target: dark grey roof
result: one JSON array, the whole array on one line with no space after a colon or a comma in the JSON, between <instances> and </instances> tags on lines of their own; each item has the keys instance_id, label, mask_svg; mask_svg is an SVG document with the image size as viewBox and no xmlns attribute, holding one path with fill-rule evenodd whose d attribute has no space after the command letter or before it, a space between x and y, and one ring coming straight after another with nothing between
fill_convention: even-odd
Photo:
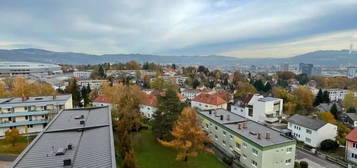
<instances>
[{"instance_id":1,"label":"dark grey roof","mask_svg":"<svg viewBox=\"0 0 357 168\"><path fill-rule=\"evenodd\" d=\"M322 127L327 123L321 120L314 119L297 114L296 114L294 115L288 119L288 122L290 122L294 124L299 125L303 127L308 128L313 130L317 130Z\"/></svg>"},{"instance_id":2,"label":"dark grey roof","mask_svg":"<svg viewBox=\"0 0 357 168\"><path fill-rule=\"evenodd\" d=\"M357 114L355 113L345 113L351 120L356 121L357 121Z\"/></svg>"},{"instance_id":3,"label":"dark grey roof","mask_svg":"<svg viewBox=\"0 0 357 168\"><path fill-rule=\"evenodd\" d=\"M20 168L47 168L63 167L63 159L71 159L72 165L67 167L73 167L77 168L81 167L95 167L112 168L116 167L114 148L112 127L110 111L108 107L101 107L97 108L71 109L61 111L50 123L36 138L19 156L13 163L13 167ZM64 155L60 155L56 156L56 151L61 148L66 149ZM74 119L82 115L84 115L83 119ZM67 148L70 143L72 146L72 150L67 149ZM79 124L81 120L85 121L84 125Z\"/></svg>"},{"instance_id":4,"label":"dark grey roof","mask_svg":"<svg viewBox=\"0 0 357 168\"><path fill-rule=\"evenodd\" d=\"M22 98L21 97L3 98L0 99L0 108L8 108L21 106L25 106L38 105L38 106L43 105L41 106L52 104L60 104L58 105L65 104L72 96L70 95L57 95L56 97L50 96L38 96L30 97L26 100L22 100Z\"/></svg>"},{"instance_id":5,"label":"dark grey roof","mask_svg":"<svg viewBox=\"0 0 357 168\"><path fill-rule=\"evenodd\" d=\"M288 142L292 142L296 140L281 135L281 132L276 130L257 122L248 119L223 109L218 109L213 111L212 111L210 115L208 111L199 111L199 114L211 119L241 136L263 147L280 144ZM239 129L238 124L242 124L245 123L247 127L245 128L241 127L241 129ZM270 138L268 139L265 138L266 133L270 133ZM257 139L258 133L261 134L261 139ZM223 114L223 120L219 117ZM230 116L228 121L227 118L228 114ZM216 112L216 115L213 113Z\"/></svg>"}]
</instances>

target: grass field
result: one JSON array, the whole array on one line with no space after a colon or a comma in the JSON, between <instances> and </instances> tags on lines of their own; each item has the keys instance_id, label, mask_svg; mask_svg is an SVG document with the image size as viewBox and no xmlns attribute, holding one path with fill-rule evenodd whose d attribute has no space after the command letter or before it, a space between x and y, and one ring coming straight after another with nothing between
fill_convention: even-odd
<instances>
[{"instance_id":1,"label":"grass field","mask_svg":"<svg viewBox=\"0 0 357 168\"><path fill-rule=\"evenodd\" d=\"M17 142L15 146L13 146L7 142L3 139L0 139L0 153L3 154L19 154L27 147L28 143L26 138L24 137L18 142ZM29 137L29 143L35 138L33 137Z\"/></svg>"},{"instance_id":2,"label":"grass field","mask_svg":"<svg viewBox=\"0 0 357 168\"><path fill-rule=\"evenodd\" d=\"M179 161L175 160L176 156L176 151L172 149L164 147L160 144L157 141L152 135L150 130L140 131L140 133L134 137L134 150L138 165L141 168L226 168L213 154L199 154L199 156L195 158L189 158L188 162Z\"/></svg>"}]
</instances>

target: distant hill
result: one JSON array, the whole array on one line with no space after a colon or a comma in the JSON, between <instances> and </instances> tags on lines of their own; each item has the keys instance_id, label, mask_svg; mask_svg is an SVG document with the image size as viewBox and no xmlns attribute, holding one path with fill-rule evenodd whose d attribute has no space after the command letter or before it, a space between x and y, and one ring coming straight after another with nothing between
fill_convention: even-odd
<instances>
[{"instance_id":1,"label":"distant hill","mask_svg":"<svg viewBox=\"0 0 357 168\"><path fill-rule=\"evenodd\" d=\"M144 62L153 62L165 64L173 63L178 64L184 64L221 65L249 64L268 64L291 63L310 63L322 65L332 65L336 66L340 64L346 64L348 63L357 64L357 52L353 52L351 57L348 53L348 50L331 50L317 51L304 54L288 58L239 58L223 56L172 56L156 55L134 54L110 54L98 55L69 52L56 52L40 49L35 49L31 48L29 49L0 50L0 61L20 61L41 62L61 64L94 64L108 62L125 62L133 60L143 63Z\"/></svg>"}]
</instances>

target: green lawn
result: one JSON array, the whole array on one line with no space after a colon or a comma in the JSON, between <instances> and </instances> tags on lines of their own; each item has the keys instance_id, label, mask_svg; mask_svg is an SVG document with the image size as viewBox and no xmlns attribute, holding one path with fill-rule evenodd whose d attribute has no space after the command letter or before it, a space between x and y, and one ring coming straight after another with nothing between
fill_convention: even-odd
<instances>
[{"instance_id":1,"label":"green lawn","mask_svg":"<svg viewBox=\"0 0 357 168\"><path fill-rule=\"evenodd\" d=\"M24 136L20 141L15 144L15 146L13 146L7 142L3 139L0 139L0 154L19 154L27 147L28 143L26 138ZM33 137L29 137L29 144L35 138Z\"/></svg>"},{"instance_id":2,"label":"green lawn","mask_svg":"<svg viewBox=\"0 0 357 168\"><path fill-rule=\"evenodd\" d=\"M134 150L138 165L141 168L227 168L212 154L201 154L195 158L189 158L189 161L186 163L182 161L175 161L176 155L176 151L172 149L164 147L156 141L152 134L150 130L145 130L135 136L134 141Z\"/></svg>"}]
</instances>

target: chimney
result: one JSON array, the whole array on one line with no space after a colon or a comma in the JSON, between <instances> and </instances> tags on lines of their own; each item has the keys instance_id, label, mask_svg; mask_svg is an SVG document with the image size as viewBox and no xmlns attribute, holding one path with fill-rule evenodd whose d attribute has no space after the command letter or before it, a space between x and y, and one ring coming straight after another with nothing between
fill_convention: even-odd
<instances>
[{"instance_id":1,"label":"chimney","mask_svg":"<svg viewBox=\"0 0 357 168\"><path fill-rule=\"evenodd\" d=\"M243 124L243 128L246 129L247 127L247 123L245 121Z\"/></svg>"},{"instance_id":2,"label":"chimney","mask_svg":"<svg viewBox=\"0 0 357 168\"><path fill-rule=\"evenodd\" d=\"M239 122L238 124L238 128L240 131L241 127L241 124Z\"/></svg>"},{"instance_id":3,"label":"chimney","mask_svg":"<svg viewBox=\"0 0 357 168\"><path fill-rule=\"evenodd\" d=\"M224 121L223 120L223 115L220 115L220 120Z\"/></svg>"},{"instance_id":4,"label":"chimney","mask_svg":"<svg viewBox=\"0 0 357 168\"><path fill-rule=\"evenodd\" d=\"M212 113L211 109L210 111L209 109L209 115L213 114Z\"/></svg>"},{"instance_id":5,"label":"chimney","mask_svg":"<svg viewBox=\"0 0 357 168\"><path fill-rule=\"evenodd\" d=\"M257 135L257 139L261 140L259 139L261 139L261 134L259 132Z\"/></svg>"},{"instance_id":6,"label":"chimney","mask_svg":"<svg viewBox=\"0 0 357 168\"><path fill-rule=\"evenodd\" d=\"M53 95L53 100L57 99L56 98L56 95Z\"/></svg>"},{"instance_id":7,"label":"chimney","mask_svg":"<svg viewBox=\"0 0 357 168\"><path fill-rule=\"evenodd\" d=\"M84 119L83 121L82 119L80 122L81 125L84 125L85 123Z\"/></svg>"},{"instance_id":8,"label":"chimney","mask_svg":"<svg viewBox=\"0 0 357 168\"><path fill-rule=\"evenodd\" d=\"M228 113L227 117L227 121L230 121L230 115Z\"/></svg>"},{"instance_id":9,"label":"chimney","mask_svg":"<svg viewBox=\"0 0 357 168\"><path fill-rule=\"evenodd\" d=\"M270 133L271 132L266 132L266 139L270 139L271 138Z\"/></svg>"},{"instance_id":10,"label":"chimney","mask_svg":"<svg viewBox=\"0 0 357 168\"><path fill-rule=\"evenodd\" d=\"M22 101L26 101L26 97L24 95L20 98L22 98Z\"/></svg>"}]
</instances>

